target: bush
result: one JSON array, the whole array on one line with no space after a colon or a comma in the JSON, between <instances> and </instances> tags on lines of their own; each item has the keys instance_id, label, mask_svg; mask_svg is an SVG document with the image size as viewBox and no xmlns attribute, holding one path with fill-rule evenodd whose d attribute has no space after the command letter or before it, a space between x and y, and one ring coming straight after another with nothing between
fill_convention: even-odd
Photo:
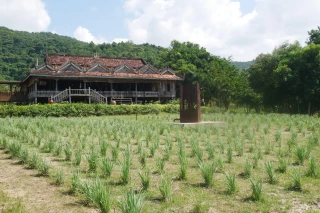
<instances>
[{"instance_id":1,"label":"bush","mask_svg":"<svg viewBox=\"0 0 320 213\"><path fill-rule=\"evenodd\" d=\"M168 104L157 104L135 105L115 105L99 104L69 103L64 104L22 105L0 105L0 117L13 117L28 116L35 117L39 116L46 117L78 117L91 116L114 115L118 115L141 114L159 114L160 112L171 113L179 113L180 108L179 104L173 102ZM223 109L215 107L201 107L201 113L209 113L226 112Z\"/></svg>"}]
</instances>

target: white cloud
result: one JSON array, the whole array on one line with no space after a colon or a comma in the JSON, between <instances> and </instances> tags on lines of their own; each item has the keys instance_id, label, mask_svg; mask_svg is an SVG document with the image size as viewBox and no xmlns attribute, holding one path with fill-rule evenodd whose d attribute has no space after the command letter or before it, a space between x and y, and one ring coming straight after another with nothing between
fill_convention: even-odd
<instances>
[{"instance_id":1,"label":"white cloud","mask_svg":"<svg viewBox=\"0 0 320 213\"><path fill-rule=\"evenodd\" d=\"M105 38L101 37L94 37L89 31L89 30L81 26L79 26L74 32L73 34L76 39L82 41L87 42L91 42L91 41L95 43L96 44L107 43L107 40Z\"/></svg>"},{"instance_id":2,"label":"white cloud","mask_svg":"<svg viewBox=\"0 0 320 213\"><path fill-rule=\"evenodd\" d=\"M181 41L191 41L207 48L208 51L215 55L219 55L225 57L232 55L235 60L250 60L256 57L259 53L272 51L274 47L282 43L287 40L291 41L298 40L303 44L308 36L306 32L319 26L320 12L320 0L256 0L254 9L250 13L242 14L240 1L222 0L126 0L124 6L127 13L134 17L127 20L129 39L136 43L144 43L146 42L164 46L169 46L170 42L175 39Z\"/></svg>"},{"instance_id":3,"label":"white cloud","mask_svg":"<svg viewBox=\"0 0 320 213\"><path fill-rule=\"evenodd\" d=\"M37 32L46 30L50 23L50 18L46 10L44 3L40 0L0 0L0 25L16 30L20 30L32 32Z\"/></svg>"},{"instance_id":4,"label":"white cloud","mask_svg":"<svg viewBox=\"0 0 320 213\"><path fill-rule=\"evenodd\" d=\"M128 42L129 40L125 38L115 38L115 40L114 38L112 42L119 43L124 42Z\"/></svg>"}]
</instances>

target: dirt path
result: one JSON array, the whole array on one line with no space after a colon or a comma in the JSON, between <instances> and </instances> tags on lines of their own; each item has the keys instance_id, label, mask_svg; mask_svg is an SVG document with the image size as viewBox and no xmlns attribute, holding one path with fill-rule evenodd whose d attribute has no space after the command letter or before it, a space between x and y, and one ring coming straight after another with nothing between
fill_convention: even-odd
<instances>
[{"instance_id":1,"label":"dirt path","mask_svg":"<svg viewBox=\"0 0 320 213\"><path fill-rule=\"evenodd\" d=\"M50 184L50 179L42 177L37 177L36 171L26 169L16 161L11 159L8 159L9 155L5 154L3 150L0 150L0 189L7 193L9 197L18 197L23 199L22 203L27 211L34 213L47 212L45 213L53 212L51 213L74 212L80 213L89 212L96 212L96 210L92 208L87 208L81 205L76 197L65 195L62 188Z\"/></svg>"}]
</instances>

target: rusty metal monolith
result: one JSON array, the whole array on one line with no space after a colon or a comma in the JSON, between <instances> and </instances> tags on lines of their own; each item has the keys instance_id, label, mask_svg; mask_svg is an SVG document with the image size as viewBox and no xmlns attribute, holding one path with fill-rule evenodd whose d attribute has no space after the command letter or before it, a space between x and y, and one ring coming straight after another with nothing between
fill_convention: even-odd
<instances>
[{"instance_id":1,"label":"rusty metal monolith","mask_svg":"<svg viewBox=\"0 0 320 213\"><path fill-rule=\"evenodd\" d=\"M201 122L200 105L200 89L199 84L188 84L184 85L180 85L180 122L183 123L196 123Z\"/></svg>"}]
</instances>

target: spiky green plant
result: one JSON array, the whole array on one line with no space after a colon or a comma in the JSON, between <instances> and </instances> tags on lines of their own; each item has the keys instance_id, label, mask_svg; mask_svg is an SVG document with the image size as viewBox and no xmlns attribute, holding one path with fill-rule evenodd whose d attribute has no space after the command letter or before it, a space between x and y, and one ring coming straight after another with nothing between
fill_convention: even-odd
<instances>
[{"instance_id":1,"label":"spiky green plant","mask_svg":"<svg viewBox=\"0 0 320 213\"><path fill-rule=\"evenodd\" d=\"M89 154L88 154L86 158L87 158L87 160L89 167L89 171L94 172L98 171L97 170L98 164L98 155L97 153L93 148Z\"/></svg>"},{"instance_id":2,"label":"spiky green plant","mask_svg":"<svg viewBox=\"0 0 320 213\"><path fill-rule=\"evenodd\" d=\"M54 177L54 184L59 185L63 184L65 179L65 174L62 168L60 168L55 172Z\"/></svg>"},{"instance_id":3,"label":"spiky green plant","mask_svg":"<svg viewBox=\"0 0 320 213\"><path fill-rule=\"evenodd\" d=\"M55 149L56 144L53 138L51 138L50 140L49 138L48 147L48 151L51 153L53 153Z\"/></svg>"},{"instance_id":4,"label":"spiky green plant","mask_svg":"<svg viewBox=\"0 0 320 213\"><path fill-rule=\"evenodd\" d=\"M164 169L165 163L166 162L164 158L157 158L156 162L156 166L157 168L159 173L162 173Z\"/></svg>"},{"instance_id":5,"label":"spiky green plant","mask_svg":"<svg viewBox=\"0 0 320 213\"><path fill-rule=\"evenodd\" d=\"M179 176L181 180L185 180L187 177L188 161L185 151L180 151L179 154L179 164L180 172L180 176Z\"/></svg>"},{"instance_id":6,"label":"spiky green plant","mask_svg":"<svg viewBox=\"0 0 320 213\"><path fill-rule=\"evenodd\" d=\"M9 143L9 151L12 157L14 158L19 157L19 156L21 149L22 145L18 142L13 142Z\"/></svg>"},{"instance_id":7,"label":"spiky green plant","mask_svg":"<svg viewBox=\"0 0 320 213\"><path fill-rule=\"evenodd\" d=\"M170 177L166 177L162 176L161 182L159 186L159 190L162 196L162 200L166 202L170 201L172 196L172 181Z\"/></svg>"},{"instance_id":8,"label":"spiky green plant","mask_svg":"<svg viewBox=\"0 0 320 213\"><path fill-rule=\"evenodd\" d=\"M309 162L308 170L306 174L307 176L317 178L319 176L319 172L317 166L314 156L311 156Z\"/></svg>"},{"instance_id":9,"label":"spiky green plant","mask_svg":"<svg viewBox=\"0 0 320 213\"><path fill-rule=\"evenodd\" d=\"M107 146L108 146L106 141L104 140L100 142L100 153L102 157L106 156L107 150Z\"/></svg>"},{"instance_id":10,"label":"spiky green plant","mask_svg":"<svg viewBox=\"0 0 320 213\"><path fill-rule=\"evenodd\" d=\"M302 189L302 180L301 173L298 169L294 169L292 173L291 172L292 184L292 189L299 191L303 190Z\"/></svg>"},{"instance_id":11,"label":"spiky green plant","mask_svg":"<svg viewBox=\"0 0 320 213\"><path fill-rule=\"evenodd\" d=\"M124 198L119 201L118 204L119 207L122 213L140 213L142 212L144 196L140 194L136 194L133 190L129 190Z\"/></svg>"},{"instance_id":12,"label":"spiky green plant","mask_svg":"<svg viewBox=\"0 0 320 213\"><path fill-rule=\"evenodd\" d=\"M115 147L112 147L112 159L113 161L117 161L119 154L119 149L116 145Z\"/></svg>"},{"instance_id":13,"label":"spiky green plant","mask_svg":"<svg viewBox=\"0 0 320 213\"><path fill-rule=\"evenodd\" d=\"M307 155L307 151L305 147L296 147L295 151L295 155L297 162L297 164L302 165L304 164L304 160L306 159Z\"/></svg>"},{"instance_id":14,"label":"spiky green plant","mask_svg":"<svg viewBox=\"0 0 320 213\"><path fill-rule=\"evenodd\" d=\"M79 188L80 184L81 184L80 177L80 172L78 171L74 172L73 171L71 178L71 184L70 193L74 194Z\"/></svg>"},{"instance_id":15,"label":"spiky green plant","mask_svg":"<svg viewBox=\"0 0 320 213\"><path fill-rule=\"evenodd\" d=\"M215 167L214 163L205 164L201 163L203 164L199 164L199 168L201 172L202 176L204 179L204 185L205 187L209 187L212 186L213 182L213 177L215 169Z\"/></svg>"},{"instance_id":16,"label":"spiky green plant","mask_svg":"<svg viewBox=\"0 0 320 213\"><path fill-rule=\"evenodd\" d=\"M260 201L262 198L262 182L260 180L256 181L252 180L253 179L250 179L252 194L251 192L251 197L253 201Z\"/></svg>"},{"instance_id":17,"label":"spiky green plant","mask_svg":"<svg viewBox=\"0 0 320 213\"><path fill-rule=\"evenodd\" d=\"M277 177L273 168L273 165L271 161L269 159L265 164L265 171L267 172L268 178L270 180L268 180L270 184L274 184L278 182L278 177Z\"/></svg>"},{"instance_id":18,"label":"spiky green plant","mask_svg":"<svg viewBox=\"0 0 320 213\"><path fill-rule=\"evenodd\" d=\"M122 184L126 185L127 184L129 183L130 177L130 171L131 161L131 157L129 153L129 155L125 154L124 159L124 160L121 164L121 180Z\"/></svg>"},{"instance_id":19,"label":"spiky green plant","mask_svg":"<svg viewBox=\"0 0 320 213\"><path fill-rule=\"evenodd\" d=\"M244 168L243 174L246 178L250 178L252 174L252 170L253 168L251 164L247 158L245 162L243 165L243 170Z\"/></svg>"},{"instance_id":20,"label":"spiky green plant","mask_svg":"<svg viewBox=\"0 0 320 213\"><path fill-rule=\"evenodd\" d=\"M207 143L206 150L208 153L208 158L211 160L215 158L215 149L212 143L208 142L210 143Z\"/></svg>"},{"instance_id":21,"label":"spiky green plant","mask_svg":"<svg viewBox=\"0 0 320 213\"><path fill-rule=\"evenodd\" d=\"M75 153L75 165L79 166L81 164L82 158L82 150L80 147Z\"/></svg>"},{"instance_id":22,"label":"spiky green plant","mask_svg":"<svg viewBox=\"0 0 320 213\"><path fill-rule=\"evenodd\" d=\"M283 157L279 157L278 160L279 164L278 167L278 171L282 173L286 173L288 165L289 164L288 159L287 159Z\"/></svg>"},{"instance_id":23,"label":"spiky green plant","mask_svg":"<svg viewBox=\"0 0 320 213\"><path fill-rule=\"evenodd\" d=\"M227 191L228 194L232 194L236 192L237 188L235 174L232 175L227 173L225 175L226 179Z\"/></svg>"},{"instance_id":24,"label":"spiky green plant","mask_svg":"<svg viewBox=\"0 0 320 213\"><path fill-rule=\"evenodd\" d=\"M147 169L143 172L139 172L140 181L142 186L142 191L147 191L149 189L150 183L150 171L151 170Z\"/></svg>"},{"instance_id":25,"label":"spiky green plant","mask_svg":"<svg viewBox=\"0 0 320 213\"><path fill-rule=\"evenodd\" d=\"M232 163L233 157L233 150L231 146L229 146L227 150L227 161L228 163Z\"/></svg>"},{"instance_id":26,"label":"spiky green plant","mask_svg":"<svg viewBox=\"0 0 320 213\"><path fill-rule=\"evenodd\" d=\"M71 161L73 151L71 145L68 143L67 143L64 149L65 156L65 160L67 161Z\"/></svg>"},{"instance_id":27,"label":"spiky green plant","mask_svg":"<svg viewBox=\"0 0 320 213\"><path fill-rule=\"evenodd\" d=\"M29 158L29 154L28 149L21 149L19 156L20 161L22 164L26 164L28 162Z\"/></svg>"},{"instance_id":28,"label":"spiky green plant","mask_svg":"<svg viewBox=\"0 0 320 213\"><path fill-rule=\"evenodd\" d=\"M55 154L58 156L61 156L63 148L63 144L60 142L61 143L57 143L55 150Z\"/></svg>"},{"instance_id":29,"label":"spiky green plant","mask_svg":"<svg viewBox=\"0 0 320 213\"><path fill-rule=\"evenodd\" d=\"M114 162L108 158L106 157L105 157L101 159L101 168L103 176L108 177L110 177L114 166Z\"/></svg>"},{"instance_id":30,"label":"spiky green plant","mask_svg":"<svg viewBox=\"0 0 320 213\"><path fill-rule=\"evenodd\" d=\"M34 169L37 168L39 161L39 157L38 153L34 152L33 153L31 158L28 162L28 166L30 169Z\"/></svg>"},{"instance_id":31,"label":"spiky green plant","mask_svg":"<svg viewBox=\"0 0 320 213\"><path fill-rule=\"evenodd\" d=\"M37 168L39 175L43 176L47 176L49 173L49 168L50 168L49 164L46 159L42 158L41 157L37 166Z\"/></svg>"}]
</instances>

